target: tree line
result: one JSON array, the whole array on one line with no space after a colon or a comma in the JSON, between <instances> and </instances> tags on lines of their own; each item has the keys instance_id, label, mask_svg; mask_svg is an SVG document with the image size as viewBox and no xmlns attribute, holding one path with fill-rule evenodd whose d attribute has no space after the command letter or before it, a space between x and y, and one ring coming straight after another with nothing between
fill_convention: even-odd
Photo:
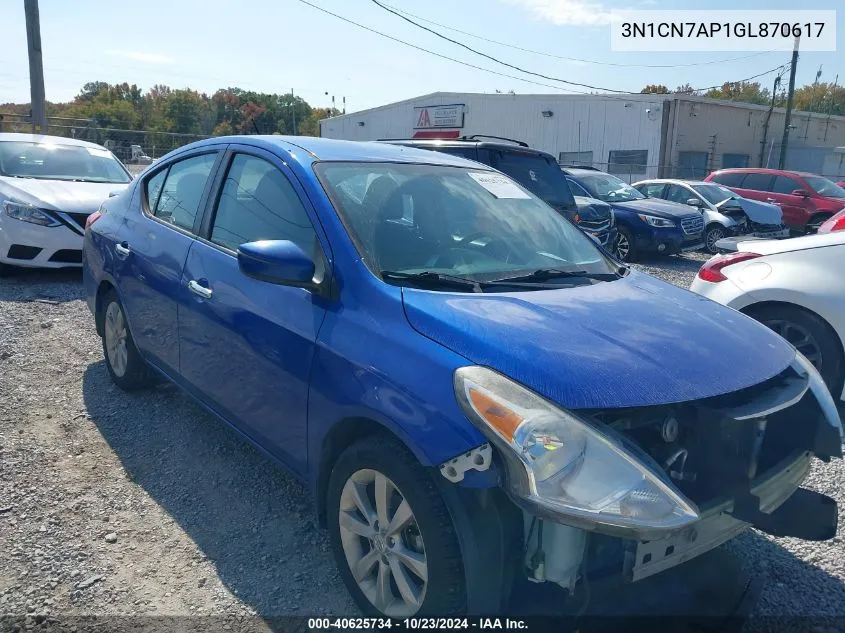
<instances>
[{"instance_id":1,"label":"tree line","mask_svg":"<svg viewBox=\"0 0 845 633\"><path fill-rule=\"evenodd\" d=\"M696 95L716 99L735 101L764 105L772 105L772 91L758 82L725 82L721 87L702 92L694 90L688 83L673 90L662 84L649 84L640 91L644 94L679 94ZM845 87L832 82L820 82L797 87L794 96L794 108L797 110L827 114L845 116ZM775 107L786 107L786 92L779 90L775 96Z\"/></svg>"},{"instance_id":2,"label":"tree line","mask_svg":"<svg viewBox=\"0 0 845 633\"><path fill-rule=\"evenodd\" d=\"M80 120L79 127L84 127L81 121L89 121L98 127L125 130L187 134L202 136L215 136L233 134L293 134L313 136L319 135L318 120L339 114L337 109L312 107L307 101L290 93L263 93L235 88L219 89L210 95L190 89L175 89L165 85L156 85L145 91L134 84L96 81L85 83L79 94L69 103L47 103L47 117L61 117ZM29 104L5 104L0 110L20 114L29 114ZM49 133L65 135L59 126Z\"/></svg>"}]
</instances>

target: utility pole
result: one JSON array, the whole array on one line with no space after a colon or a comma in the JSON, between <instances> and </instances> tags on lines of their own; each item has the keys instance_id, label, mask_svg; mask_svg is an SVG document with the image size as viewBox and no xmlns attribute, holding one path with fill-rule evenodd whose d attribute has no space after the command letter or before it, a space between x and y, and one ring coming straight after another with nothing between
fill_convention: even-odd
<instances>
[{"instance_id":1,"label":"utility pole","mask_svg":"<svg viewBox=\"0 0 845 633\"><path fill-rule=\"evenodd\" d=\"M779 169L784 170L787 151L789 134L794 96L795 80L798 58L799 43L800 38L796 36L793 50L790 70L790 74L785 118L783 135L781 144L779 162Z\"/></svg>"},{"instance_id":2,"label":"utility pole","mask_svg":"<svg viewBox=\"0 0 845 633\"><path fill-rule=\"evenodd\" d=\"M764 123L763 132L763 136L758 163L760 167L763 167L763 159L765 155L766 145L768 140L768 136L770 121L776 101L778 88L779 88L782 77L782 71L775 77L772 93L772 98L769 110L768 109Z\"/></svg>"},{"instance_id":3,"label":"utility pole","mask_svg":"<svg viewBox=\"0 0 845 633\"><path fill-rule=\"evenodd\" d=\"M31 92L31 117L34 133L47 134L47 125L43 69L38 0L24 0L28 51Z\"/></svg>"},{"instance_id":4,"label":"utility pole","mask_svg":"<svg viewBox=\"0 0 845 633\"><path fill-rule=\"evenodd\" d=\"M832 113L838 82L838 74L837 74L834 81L833 86L831 90L831 95L830 102L828 105L828 115L826 120L824 138L825 143L827 139L828 130Z\"/></svg>"}]
</instances>

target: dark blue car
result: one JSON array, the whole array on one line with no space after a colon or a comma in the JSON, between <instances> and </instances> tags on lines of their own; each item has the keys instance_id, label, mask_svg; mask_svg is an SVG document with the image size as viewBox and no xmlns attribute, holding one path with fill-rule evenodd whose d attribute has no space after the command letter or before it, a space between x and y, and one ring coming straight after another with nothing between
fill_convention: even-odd
<instances>
[{"instance_id":1,"label":"dark blue car","mask_svg":"<svg viewBox=\"0 0 845 633\"><path fill-rule=\"evenodd\" d=\"M800 487L814 456L826 459L841 455L840 424L830 397L813 365L769 329L735 311L620 265L560 214L503 174L462 158L396 145L275 136L213 138L186 146L162 158L90 218L85 233L83 279L110 376L124 390L140 389L162 378L176 385L309 486L344 581L361 610L376 617L504 612L515 578L558 584L577 606L606 579L638 581L706 552L752 525L773 533L825 540L836 533L836 503Z\"/></svg>"},{"instance_id":2,"label":"dark blue car","mask_svg":"<svg viewBox=\"0 0 845 633\"><path fill-rule=\"evenodd\" d=\"M641 255L649 253L671 255L703 248L704 222L700 212L685 205L647 197L617 177L592 169L566 167L565 171L573 194L593 197L610 204L614 212L618 228L614 253L624 261L634 261Z\"/></svg>"}]
</instances>

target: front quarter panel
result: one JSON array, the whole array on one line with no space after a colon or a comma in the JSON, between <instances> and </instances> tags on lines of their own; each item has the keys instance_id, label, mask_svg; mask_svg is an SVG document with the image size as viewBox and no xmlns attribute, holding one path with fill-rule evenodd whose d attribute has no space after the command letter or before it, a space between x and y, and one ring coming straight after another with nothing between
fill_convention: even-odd
<instances>
[{"instance_id":1,"label":"front quarter panel","mask_svg":"<svg viewBox=\"0 0 845 633\"><path fill-rule=\"evenodd\" d=\"M437 465L486 441L481 433L466 419L455 398L452 381L454 370L472 363L413 330L405 317L400 288L386 285L373 279L359 281L361 287L352 292L343 292L342 308L328 312L320 332L312 376L309 403L309 469L315 483L325 439L335 425L348 420L365 420L377 422L405 443L424 466ZM360 275L370 275L369 271L359 270ZM365 269L360 261L355 265Z\"/></svg>"}]
</instances>

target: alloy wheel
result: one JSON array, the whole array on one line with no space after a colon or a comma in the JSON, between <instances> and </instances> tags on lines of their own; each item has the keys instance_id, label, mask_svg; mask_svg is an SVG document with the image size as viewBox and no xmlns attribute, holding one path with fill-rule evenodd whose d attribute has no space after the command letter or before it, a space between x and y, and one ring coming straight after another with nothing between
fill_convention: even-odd
<instances>
[{"instance_id":1,"label":"alloy wheel","mask_svg":"<svg viewBox=\"0 0 845 633\"><path fill-rule=\"evenodd\" d=\"M105 315L104 334L109 364L115 375L121 378L126 372L128 360L127 339L128 333L123 312L118 303L110 302Z\"/></svg>"},{"instance_id":2,"label":"alloy wheel","mask_svg":"<svg viewBox=\"0 0 845 633\"><path fill-rule=\"evenodd\" d=\"M392 480L381 472L369 468L354 472L345 483L340 496L339 519L340 534L343 550L353 577L364 596L381 612L390 617L407 617L416 614L425 599L429 570L422 535L410 504Z\"/></svg>"},{"instance_id":3,"label":"alloy wheel","mask_svg":"<svg viewBox=\"0 0 845 633\"><path fill-rule=\"evenodd\" d=\"M779 319L765 321L764 324L789 342L811 362L818 371L822 372L823 358L820 346L813 335L807 329L800 325L790 321Z\"/></svg>"},{"instance_id":4,"label":"alloy wheel","mask_svg":"<svg viewBox=\"0 0 845 633\"><path fill-rule=\"evenodd\" d=\"M720 228L713 228L708 230L706 234L706 247L708 251L712 253L715 252L715 246L716 242L724 238L726 234L724 230Z\"/></svg>"},{"instance_id":5,"label":"alloy wheel","mask_svg":"<svg viewBox=\"0 0 845 633\"><path fill-rule=\"evenodd\" d=\"M614 252L618 258L624 261L627 260L630 253L630 244L628 238L620 230L617 234L614 246Z\"/></svg>"}]
</instances>

